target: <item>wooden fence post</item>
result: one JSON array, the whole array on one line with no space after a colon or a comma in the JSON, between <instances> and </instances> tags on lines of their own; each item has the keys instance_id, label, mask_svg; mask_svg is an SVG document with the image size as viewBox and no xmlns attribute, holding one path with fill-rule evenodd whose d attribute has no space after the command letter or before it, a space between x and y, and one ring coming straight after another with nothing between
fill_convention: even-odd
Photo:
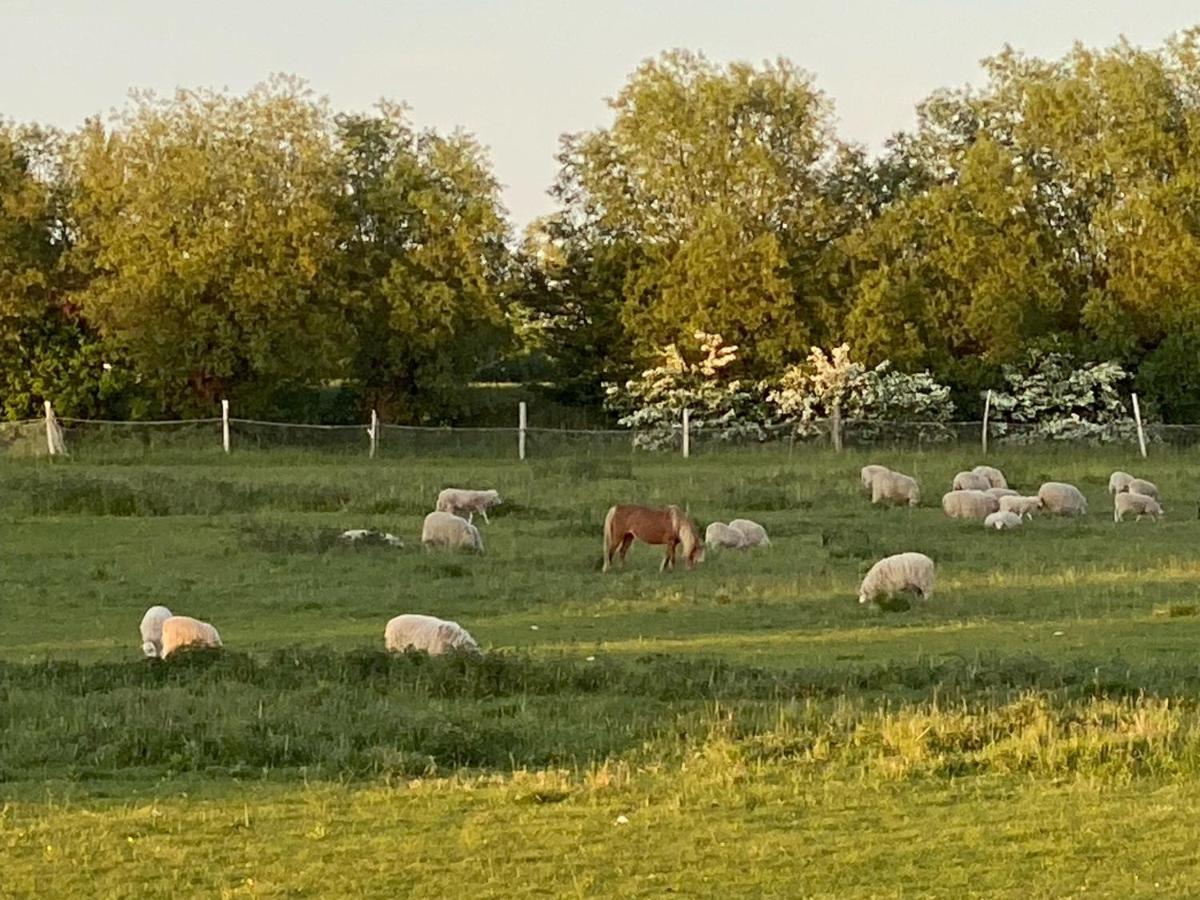
<instances>
[{"instance_id":1,"label":"wooden fence post","mask_svg":"<svg viewBox=\"0 0 1200 900\"><path fill-rule=\"evenodd\" d=\"M989 389L986 394L981 436L982 452L985 457L988 450L988 425L990 409L990 405L992 397L992 391Z\"/></svg>"},{"instance_id":2,"label":"wooden fence post","mask_svg":"<svg viewBox=\"0 0 1200 900\"><path fill-rule=\"evenodd\" d=\"M227 399L221 399L222 413L222 439L223 449L226 454L230 454L230 432L229 413L230 405Z\"/></svg>"},{"instance_id":3,"label":"wooden fence post","mask_svg":"<svg viewBox=\"0 0 1200 900\"><path fill-rule=\"evenodd\" d=\"M834 402L830 419L831 435L833 446L836 452L841 452L842 448L842 426L840 400Z\"/></svg>"},{"instance_id":4,"label":"wooden fence post","mask_svg":"<svg viewBox=\"0 0 1200 900\"><path fill-rule=\"evenodd\" d=\"M682 412L682 454L685 459L690 458L690 409L684 408Z\"/></svg>"},{"instance_id":5,"label":"wooden fence post","mask_svg":"<svg viewBox=\"0 0 1200 900\"><path fill-rule=\"evenodd\" d=\"M526 457L527 408L526 401L520 401L518 411L518 450L519 460L524 461Z\"/></svg>"},{"instance_id":6,"label":"wooden fence post","mask_svg":"<svg viewBox=\"0 0 1200 900\"><path fill-rule=\"evenodd\" d=\"M1133 392L1132 397L1132 403L1138 435L1140 454L1144 459L1147 455L1146 445L1144 431L1137 394Z\"/></svg>"},{"instance_id":7,"label":"wooden fence post","mask_svg":"<svg viewBox=\"0 0 1200 900\"><path fill-rule=\"evenodd\" d=\"M375 458L377 449L379 422L376 409L371 409L371 422L369 430L370 439L369 458Z\"/></svg>"}]
</instances>

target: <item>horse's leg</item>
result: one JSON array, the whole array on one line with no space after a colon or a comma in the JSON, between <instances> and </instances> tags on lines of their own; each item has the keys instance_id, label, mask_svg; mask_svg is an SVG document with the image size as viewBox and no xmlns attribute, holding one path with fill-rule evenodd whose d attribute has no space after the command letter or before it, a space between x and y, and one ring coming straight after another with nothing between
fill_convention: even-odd
<instances>
[{"instance_id":1,"label":"horse's leg","mask_svg":"<svg viewBox=\"0 0 1200 900\"><path fill-rule=\"evenodd\" d=\"M621 566L625 567L626 557L628 552L634 541L634 534L627 534L623 536L620 546L619 557Z\"/></svg>"},{"instance_id":2,"label":"horse's leg","mask_svg":"<svg viewBox=\"0 0 1200 900\"><path fill-rule=\"evenodd\" d=\"M662 564L660 567L660 572L664 571L668 569L673 570L675 565L675 560L676 542L668 540Z\"/></svg>"}]
</instances>

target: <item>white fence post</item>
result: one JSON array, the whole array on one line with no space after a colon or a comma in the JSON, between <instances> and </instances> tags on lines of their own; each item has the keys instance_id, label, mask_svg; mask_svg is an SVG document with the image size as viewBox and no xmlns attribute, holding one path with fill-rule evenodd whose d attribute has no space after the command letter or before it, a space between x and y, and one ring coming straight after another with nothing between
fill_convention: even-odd
<instances>
[{"instance_id":1,"label":"white fence post","mask_svg":"<svg viewBox=\"0 0 1200 900\"><path fill-rule=\"evenodd\" d=\"M988 449L988 424L992 395L992 391L989 389L986 394L981 436L982 452L986 457Z\"/></svg>"},{"instance_id":2,"label":"white fence post","mask_svg":"<svg viewBox=\"0 0 1200 900\"><path fill-rule=\"evenodd\" d=\"M1147 455L1146 444L1142 420L1140 414L1140 409L1137 394L1133 392L1132 397L1132 402L1134 414L1138 435L1140 454L1144 459Z\"/></svg>"},{"instance_id":3,"label":"white fence post","mask_svg":"<svg viewBox=\"0 0 1200 900\"><path fill-rule=\"evenodd\" d=\"M518 411L518 450L519 460L524 461L526 458L526 440L527 418L527 405L525 401L520 401Z\"/></svg>"},{"instance_id":4,"label":"white fence post","mask_svg":"<svg viewBox=\"0 0 1200 900\"><path fill-rule=\"evenodd\" d=\"M376 409L371 409L371 422L369 430L370 441L369 458L373 459L376 455L379 423Z\"/></svg>"},{"instance_id":5,"label":"white fence post","mask_svg":"<svg viewBox=\"0 0 1200 900\"><path fill-rule=\"evenodd\" d=\"M682 412L682 454L685 459L690 458L690 409L684 408Z\"/></svg>"},{"instance_id":6,"label":"white fence post","mask_svg":"<svg viewBox=\"0 0 1200 900\"><path fill-rule=\"evenodd\" d=\"M841 452L842 448L842 426L840 401L835 401L832 408L831 415L831 434L833 447L836 452Z\"/></svg>"},{"instance_id":7,"label":"white fence post","mask_svg":"<svg viewBox=\"0 0 1200 900\"><path fill-rule=\"evenodd\" d=\"M59 425L53 411L51 401L45 399L44 408L46 439L48 456L66 455L66 449Z\"/></svg>"},{"instance_id":8,"label":"white fence post","mask_svg":"<svg viewBox=\"0 0 1200 900\"><path fill-rule=\"evenodd\" d=\"M227 399L221 399L222 413L222 439L223 449L226 454L230 454L230 435L229 412L230 405Z\"/></svg>"}]
</instances>

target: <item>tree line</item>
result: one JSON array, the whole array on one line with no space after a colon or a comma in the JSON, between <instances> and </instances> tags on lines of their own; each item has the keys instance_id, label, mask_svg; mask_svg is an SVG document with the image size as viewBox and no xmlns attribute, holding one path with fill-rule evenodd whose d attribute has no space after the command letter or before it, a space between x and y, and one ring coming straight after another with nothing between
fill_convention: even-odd
<instances>
[{"instance_id":1,"label":"tree line","mask_svg":"<svg viewBox=\"0 0 1200 900\"><path fill-rule=\"evenodd\" d=\"M1003 366L1041 352L1122 364L1141 393L1167 421L1200 421L1200 28L1155 47L1076 48L1054 61L1006 50L985 61L982 87L937 91L917 106L916 125L874 155L836 135L832 105L809 74L787 61L721 66L695 53L673 51L641 64L611 101L611 124L561 139L554 212L514 235L486 155L471 135L417 129L399 104L384 103L368 113L337 113L298 80L278 77L242 96L205 91L133 95L120 115L66 133L12 122L0 128L0 397L9 418L30 415L46 397L67 414L126 416L209 414L222 396L259 415L285 414L301 402L312 417L354 416L373 406L395 421L449 421L459 414L455 390L477 379L545 380L562 401L597 405L605 383L622 381L701 332L738 346L738 375L762 379L824 348L848 342L859 360L932 373L967 411L980 389L997 386Z\"/></svg>"}]
</instances>

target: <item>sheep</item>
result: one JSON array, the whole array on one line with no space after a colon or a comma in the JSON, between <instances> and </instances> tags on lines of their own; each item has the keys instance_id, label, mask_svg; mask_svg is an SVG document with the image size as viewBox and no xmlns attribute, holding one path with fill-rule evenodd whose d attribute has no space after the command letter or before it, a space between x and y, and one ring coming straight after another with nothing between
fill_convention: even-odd
<instances>
[{"instance_id":1,"label":"sheep","mask_svg":"<svg viewBox=\"0 0 1200 900\"><path fill-rule=\"evenodd\" d=\"M926 555L914 552L905 552L881 559L873 565L861 583L859 594L860 605L875 602L878 598L902 592L914 592L923 600L929 600L933 593L935 570L933 561Z\"/></svg>"},{"instance_id":2,"label":"sheep","mask_svg":"<svg viewBox=\"0 0 1200 900\"><path fill-rule=\"evenodd\" d=\"M149 658L157 658L161 655L162 645L162 626L164 621L173 615L167 607L160 605L149 607L143 617L140 626L140 632L142 640L142 649L145 656Z\"/></svg>"},{"instance_id":3,"label":"sheep","mask_svg":"<svg viewBox=\"0 0 1200 900\"><path fill-rule=\"evenodd\" d=\"M1008 484L1003 473L997 468L985 465L978 465L971 470L973 474L981 475L988 480L990 488L1007 488Z\"/></svg>"},{"instance_id":4,"label":"sheep","mask_svg":"<svg viewBox=\"0 0 1200 900\"><path fill-rule=\"evenodd\" d=\"M714 522L709 525L705 532L705 544L710 548L743 549L749 546L746 541L746 536L739 530L720 522Z\"/></svg>"},{"instance_id":5,"label":"sheep","mask_svg":"<svg viewBox=\"0 0 1200 900\"><path fill-rule=\"evenodd\" d=\"M962 490L981 491L986 491L992 486L990 482L985 476L972 472L963 471L956 474L953 480L952 486L952 490L958 491Z\"/></svg>"},{"instance_id":6,"label":"sheep","mask_svg":"<svg viewBox=\"0 0 1200 900\"><path fill-rule=\"evenodd\" d=\"M1128 484L1126 490L1130 493L1151 497L1156 500L1160 499L1157 486L1153 483L1147 480L1139 478L1132 478Z\"/></svg>"},{"instance_id":7,"label":"sheep","mask_svg":"<svg viewBox=\"0 0 1200 900\"><path fill-rule=\"evenodd\" d=\"M738 531L744 536L744 547L770 546L770 541L767 532L763 526L751 520L743 519L734 519L729 523L729 527Z\"/></svg>"},{"instance_id":8,"label":"sheep","mask_svg":"<svg viewBox=\"0 0 1200 900\"><path fill-rule=\"evenodd\" d=\"M362 542L366 544L376 544L381 543L396 547L403 547L403 541L393 534L367 529L351 529L343 532L339 536L339 540L350 543Z\"/></svg>"},{"instance_id":9,"label":"sheep","mask_svg":"<svg viewBox=\"0 0 1200 900\"><path fill-rule=\"evenodd\" d=\"M1122 522L1126 513L1132 512L1136 514L1136 521L1140 521L1144 515L1156 520L1165 514L1159 502L1153 497L1132 492L1125 492L1114 495L1114 522Z\"/></svg>"},{"instance_id":10,"label":"sheep","mask_svg":"<svg viewBox=\"0 0 1200 900\"><path fill-rule=\"evenodd\" d=\"M886 467L881 465L873 464L862 467L860 474L863 488L867 494L871 494L873 481L877 476L885 474L891 471Z\"/></svg>"},{"instance_id":11,"label":"sheep","mask_svg":"<svg viewBox=\"0 0 1200 900\"><path fill-rule=\"evenodd\" d=\"M1128 490L1129 483L1134 480L1134 476L1122 471L1118 470L1110 474L1109 485L1109 491L1112 496Z\"/></svg>"},{"instance_id":12,"label":"sheep","mask_svg":"<svg viewBox=\"0 0 1200 900\"><path fill-rule=\"evenodd\" d=\"M1046 482L1039 488L1038 497L1043 501L1043 507L1046 511L1055 514L1072 516L1087 514L1087 500L1076 487L1067 483L1053 482Z\"/></svg>"},{"instance_id":13,"label":"sheep","mask_svg":"<svg viewBox=\"0 0 1200 900\"><path fill-rule=\"evenodd\" d=\"M1039 496L1005 496L999 498L1000 511L1009 512L1031 519L1034 512L1043 510L1043 502Z\"/></svg>"},{"instance_id":14,"label":"sheep","mask_svg":"<svg viewBox=\"0 0 1200 900\"><path fill-rule=\"evenodd\" d=\"M1020 492L1016 490L1009 488L991 487L984 492L998 499L1008 496L1019 496Z\"/></svg>"},{"instance_id":15,"label":"sheep","mask_svg":"<svg viewBox=\"0 0 1200 900\"><path fill-rule=\"evenodd\" d=\"M942 499L942 506L946 515L953 518L971 518L984 519L990 514L999 511L1000 500L980 490L955 490L944 495Z\"/></svg>"},{"instance_id":16,"label":"sheep","mask_svg":"<svg viewBox=\"0 0 1200 900\"><path fill-rule=\"evenodd\" d=\"M872 496L870 501L874 504L888 504L916 506L920 503L920 487L914 478L895 471L888 471L875 476L871 486Z\"/></svg>"},{"instance_id":17,"label":"sheep","mask_svg":"<svg viewBox=\"0 0 1200 900\"><path fill-rule=\"evenodd\" d=\"M161 658L165 659L177 650L186 647L198 647L219 648L223 646L220 636L215 627L208 623L186 616L173 615L163 621L161 633Z\"/></svg>"},{"instance_id":18,"label":"sheep","mask_svg":"<svg viewBox=\"0 0 1200 900\"><path fill-rule=\"evenodd\" d=\"M423 548L444 547L465 549L481 553L484 549L479 529L467 520L448 512L435 511L428 514L424 519L421 539Z\"/></svg>"},{"instance_id":19,"label":"sheep","mask_svg":"<svg viewBox=\"0 0 1200 900\"><path fill-rule=\"evenodd\" d=\"M437 511L453 513L459 515L466 511L468 522L473 522L473 515L478 512L483 516L485 523L490 524L486 510L503 502L496 490L477 490L446 488L439 493L435 507Z\"/></svg>"},{"instance_id":20,"label":"sheep","mask_svg":"<svg viewBox=\"0 0 1200 900\"><path fill-rule=\"evenodd\" d=\"M466 652L475 655L482 655L477 643L469 633L457 623L431 616L418 614L404 614L395 617L387 622L384 633L386 650L394 652L403 652L409 649L426 652L431 656L456 651Z\"/></svg>"},{"instance_id":21,"label":"sheep","mask_svg":"<svg viewBox=\"0 0 1200 900\"><path fill-rule=\"evenodd\" d=\"M1023 521L1022 517L1013 512L1001 510L990 514L984 519L984 527L997 530L1010 530L1021 526Z\"/></svg>"}]
</instances>

